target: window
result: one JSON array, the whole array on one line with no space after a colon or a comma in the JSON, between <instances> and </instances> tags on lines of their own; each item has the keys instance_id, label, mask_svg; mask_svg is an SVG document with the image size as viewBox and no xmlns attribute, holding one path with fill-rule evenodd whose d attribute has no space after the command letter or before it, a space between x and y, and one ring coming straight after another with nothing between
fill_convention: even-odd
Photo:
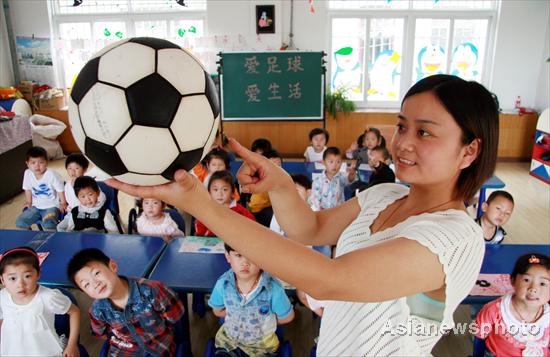
<instances>
[{"instance_id":1,"label":"window","mask_svg":"<svg viewBox=\"0 0 550 357\"><path fill-rule=\"evenodd\" d=\"M433 74L444 73L455 75L468 80L473 80L483 83L488 79L486 73L486 59L490 57L491 48L490 43L496 22L497 0L329 0L331 23L330 84L332 90L344 88L352 100L356 101L359 107L398 107L407 89L419 80Z\"/></svg>"},{"instance_id":2,"label":"window","mask_svg":"<svg viewBox=\"0 0 550 357\"><path fill-rule=\"evenodd\" d=\"M185 0L186 7L180 6L175 0L104 0L84 1L78 6L73 6L74 0L50 0L50 9L54 32L54 48L56 53L59 85L63 87L71 87L80 70L95 52L108 45L125 38L141 36L164 38L194 52L196 40L204 35L206 11L206 0ZM201 53L193 53L201 59Z\"/></svg>"}]
</instances>

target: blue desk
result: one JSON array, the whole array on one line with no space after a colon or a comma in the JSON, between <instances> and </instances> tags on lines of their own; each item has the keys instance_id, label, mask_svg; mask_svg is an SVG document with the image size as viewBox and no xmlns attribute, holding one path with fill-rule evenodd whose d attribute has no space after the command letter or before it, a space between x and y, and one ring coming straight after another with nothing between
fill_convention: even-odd
<instances>
[{"instance_id":1,"label":"blue desk","mask_svg":"<svg viewBox=\"0 0 550 357\"><path fill-rule=\"evenodd\" d=\"M166 245L162 238L141 236L92 233L57 232L38 248L39 252L50 252L42 267L40 282L47 286L73 287L67 278L66 269L69 261L76 252L86 248L98 248L118 263L120 275L139 277L147 277Z\"/></svg>"},{"instance_id":2,"label":"blue desk","mask_svg":"<svg viewBox=\"0 0 550 357\"><path fill-rule=\"evenodd\" d=\"M499 245L486 245L485 254L480 273L485 274L511 274L517 258L525 254L534 253L538 253L550 256L550 245L529 245L523 244L519 245L509 244L503 244ZM461 303L466 304L484 304L499 297L497 296L472 296L470 295Z\"/></svg>"},{"instance_id":3,"label":"blue desk","mask_svg":"<svg viewBox=\"0 0 550 357\"><path fill-rule=\"evenodd\" d=\"M33 231L29 230L0 230L0 254L10 249L22 246L27 246L32 248L36 250L56 232Z\"/></svg>"}]
</instances>

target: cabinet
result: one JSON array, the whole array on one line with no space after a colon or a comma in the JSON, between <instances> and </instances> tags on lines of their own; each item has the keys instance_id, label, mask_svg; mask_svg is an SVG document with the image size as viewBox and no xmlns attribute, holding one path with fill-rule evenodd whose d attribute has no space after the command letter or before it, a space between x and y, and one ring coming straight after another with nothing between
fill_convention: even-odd
<instances>
[{"instance_id":1,"label":"cabinet","mask_svg":"<svg viewBox=\"0 0 550 357\"><path fill-rule=\"evenodd\" d=\"M539 118L536 129L535 140L533 148L530 171L530 175L539 179L548 184L550 184L550 158L548 157L550 152L550 109L546 108ZM543 155L545 156L546 161L543 159Z\"/></svg>"}]
</instances>

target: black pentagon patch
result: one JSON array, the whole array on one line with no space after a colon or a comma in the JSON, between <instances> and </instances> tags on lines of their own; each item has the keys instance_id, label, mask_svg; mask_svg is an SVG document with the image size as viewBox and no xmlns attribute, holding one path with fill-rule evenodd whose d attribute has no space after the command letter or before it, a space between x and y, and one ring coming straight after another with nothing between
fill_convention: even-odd
<instances>
[{"instance_id":1,"label":"black pentagon patch","mask_svg":"<svg viewBox=\"0 0 550 357\"><path fill-rule=\"evenodd\" d=\"M173 87L170 83L157 73L154 73L141 79L130 86L126 90L126 98L130 115L134 124L154 127L169 128L176 113L181 100L181 95L177 89Z\"/></svg>"},{"instance_id":2,"label":"black pentagon patch","mask_svg":"<svg viewBox=\"0 0 550 357\"><path fill-rule=\"evenodd\" d=\"M215 119L219 114L220 112L220 106L218 96L218 92L214 83L210 75L205 71L204 73L205 75L205 94L210 104Z\"/></svg>"},{"instance_id":3,"label":"black pentagon patch","mask_svg":"<svg viewBox=\"0 0 550 357\"><path fill-rule=\"evenodd\" d=\"M172 181L174 174L177 170L182 169L189 171L199 163L204 149L202 148L191 150L192 151L181 152L178 156L172 163L161 175L168 180Z\"/></svg>"},{"instance_id":4,"label":"black pentagon patch","mask_svg":"<svg viewBox=\"0 0 550 357\"><path fill-rule=\"evenodd\" d=\"M102 170L112 176L121 175L127 173L128 171L117 152L115 147L99 142L88 137L85 138L85 154L90 160Z\"/></svg>"},{"instance_id":5,"label":"black pentagon patch","mask_svg":"<svg viewBox=\"0 0 550 357\"><path fill-rule=\"evenodd\" d=\"M85 95L90 89L98 80L98 70L99 62L101 57L97 57L87 62L80 72L72 88L71 93L71 98L78 106Z\"/></svg>"},{"instance_id":6,"label":"black pentagon patch","mask_svg":"<svg viewBox=\"0 0 550 357\"><path fill-rule=\"evenodd\" d=\"M152 48L157 50L171 48L179 48L181 47L169 41L162 39L150 37L137 37L129 40L128 42L131 42L140 44L151 47Z\"/></svg>"}]
</instances>

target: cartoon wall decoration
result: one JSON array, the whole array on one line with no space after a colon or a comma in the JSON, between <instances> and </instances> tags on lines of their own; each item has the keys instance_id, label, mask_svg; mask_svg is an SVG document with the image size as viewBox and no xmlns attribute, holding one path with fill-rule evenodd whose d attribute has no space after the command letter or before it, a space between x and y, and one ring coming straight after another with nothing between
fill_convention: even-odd
<instances>
[{"instance_id":1,"label":"cartoon wall decoration","mask_svg":"<svg viewBox=\"0 0 550 357\"><path fill-rule=\"evenodd\" d=\"M256 5L256 34L271 34L275 33L275 5Z\"/></svg>"},{"instance_id":2,"label":"cartoon wall decoration","mask_svg":"<svg viewBox=\"0 0 550 357\"><path fill-rule=\"evenodd\" d=\"M450 74L461 77L466 80L478 80L479 74L477 69L478 59L478 50L476 46L470 42L466 42L457 46L453 51Z\"/></svg>"},{"instance_id":3,"label":"cartoon wall decoration","mask_svg":"<svg viewBox=\"0 0 550 357\"><path fill-rule=\"evenodd\" d=\"M399 78L399 66L398 66L401 56L396 52L392 50L387 50L378 54L371 68L369 77L370 81L370 87L367 93L371 95L377 94L384 97L397 98L398 94Z\"/></svg>"},{"instance_id":4,"label":"cartoon wall decoration","mask_svg":"<svg viewBox=\"0 0 550 357\"><path fill-rule=\"evenodd\" d=\"M440 74L444 73L444 69L446 58L445 54L445 50L441 46L435 45L429 45L424 47L419 51L417 61L417 81L429 76L436 74Z\"/></svg>"},{"instance_id":5,"label":"cartoon wall decoration","mask_svg":"<svg viewBox=\"0 0 550 357\"><path fill-rule=\"evenodd\" d=\"M362 78L360 60L358 52L351 47L342 47L333 53L335 68L331 71L333 72L331 84L332 90L342 86L353 92L360 93L362 89L361 82Z\"/></svg>"}]
</instances>

